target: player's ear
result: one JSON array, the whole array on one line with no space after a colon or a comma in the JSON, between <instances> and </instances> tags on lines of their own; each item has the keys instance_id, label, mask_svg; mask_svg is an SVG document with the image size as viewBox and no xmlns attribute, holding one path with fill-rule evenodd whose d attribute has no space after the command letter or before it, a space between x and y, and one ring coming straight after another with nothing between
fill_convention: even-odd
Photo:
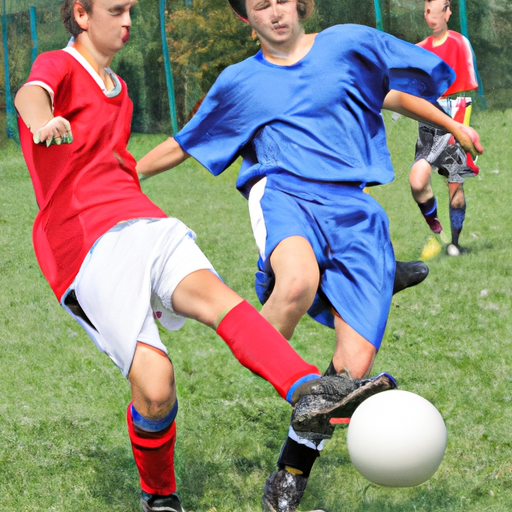
<instances>
[{"instance_id":1,"label":"player's ear","mask_svg":"<svg viewBox=\"0 0 512 512\"><path fill-rule=\"evenodd\" d=\"M74 18L79 27L84 31L88 29L89 16L82 4L78 1L73 5L73 10Z\"/></svg>"}]
</instances>

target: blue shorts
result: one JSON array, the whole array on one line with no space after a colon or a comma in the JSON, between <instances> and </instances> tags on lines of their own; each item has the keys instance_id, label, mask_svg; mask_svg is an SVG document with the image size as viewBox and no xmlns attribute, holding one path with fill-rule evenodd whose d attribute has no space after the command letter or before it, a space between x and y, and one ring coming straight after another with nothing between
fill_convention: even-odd
<instances>
[{"instance_id":1,"label":"blue shorts","mask_svg":"<svg viewBox=\"0 0 512 512\"><path fill-rule=\"evenodd\" d=\"M270 254L282 240L292 236L301 236L308 240L314 251L319 265L321 276L319 290L308 314L317 321L329 327L334 328L333 309L353 328L378 349L385 331L392 296L395 268L395 260L389 233L389 223L386 213L377 201L355 184L320 182L305 180L289 174L283 173L270 175L253 185L249 201L253 230L260 253L255 286L259 300L264 304L273 290L274 277L269 261Z\"/></svg>"}]
</instances>

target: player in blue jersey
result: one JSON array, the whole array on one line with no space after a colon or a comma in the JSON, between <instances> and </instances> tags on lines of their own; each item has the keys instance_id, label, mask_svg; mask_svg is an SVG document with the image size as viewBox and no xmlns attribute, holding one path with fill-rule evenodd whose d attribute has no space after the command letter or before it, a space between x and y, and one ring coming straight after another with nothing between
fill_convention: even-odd
<instances>
[{"instance_id":1,"label":"player in blue jersey","mask_svg":"<svg viewBox=\"0 0 512 512\"><path fill-rule=\"evenodd\" d=\"M252 225L260 255L256 289L263 305L262 314L289 339L300 319L306 312L323 324L336 329L336 347L328 373L338 376L340 385L350 390L351 378L361 378L369 373L384 333L393 291L395 260L385 212L371 196L362 191L367 186L388 183L394 178L380 109L385 108L443 127L452 133L467 150L475 153L482 150L475 131L455 121L431 104L453 80L453 72L439 57L374 29L353 25L335 26L317 34L306 34L300 22L311 14L313 0L229 0L236 13L251 24L262 45L257 55L227 68L217 80L193 119L174 137L162 143L138 162L139 177L148 177L171 168L192 156L215 175L222 173L239 156L244 157L236 186L249 201ZM318 425L316 437L302 431L300 420L318 398L300 398L292 415L292 425L279 457L278 468L266 482L262 505L266 511L293 512L300 503L311 468L322 447L322 439L332 435L331 424ZM339 413L351 416L347 408Z\"/></svg>"}]
</instances>

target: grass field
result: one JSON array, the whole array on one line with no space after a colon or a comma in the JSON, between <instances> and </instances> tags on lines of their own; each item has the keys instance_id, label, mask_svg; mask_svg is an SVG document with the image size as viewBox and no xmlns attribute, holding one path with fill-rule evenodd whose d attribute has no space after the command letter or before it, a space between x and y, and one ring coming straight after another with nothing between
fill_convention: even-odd
<instances>
[{"instance_id":1,"label":"grass field","mask_svg":"<svg viewBox=\"0 0 512 512\"><path fill-rule=\"evenodd\" d=\"M512 509L512 274L511 151L512 111L475 113L474 122L486 148L479 176L467 182L467 219L460 243L469 251L460 258L448 258L444 252L429 261L430 275L422 286L395 295L384 341L374 369L392 372L403 389L419 393L436 405L445 419L449 434L447 453L439 470L427 484L408 489L387 489L370 484L351 467L346 447L346 430L339 427L320 458L311 477L301 509L323 508L331 512L407 512L411 511L504 512ZM119 512L138 511L138 483L125 426L125 409L129 399L128 385L119 372L58 305L36 264L31 245L31 223L37 211L31 186L19 149L6 142L0 149L0 511ZM187 512L257 512L263 484L273 467L287 428L290 409L267 383L239 366L224 343L207 327L189 321L177 334L161 330L176 368L179 399L177 458L179 489ZM234 189L237 165L216 179L191 160L175 171L144 182L142 189L171 215L179 217L198 233L198 242L228 284L256 305L252 284L256 257L245 200ZM413 154L417 126L403 117L394 123L387 115L389 143L398 177L393 183L371 191L388 211L396 256L401 260L418 259L430 233L409 193L407 174ZM305 358L325 369L333 352L333 333L304 317L291 342ZM164 137L134 135L130 147L137 158ZM446 188L441 178L434 176L442 223L448 228Z\"/></svg>"}]
</instances>

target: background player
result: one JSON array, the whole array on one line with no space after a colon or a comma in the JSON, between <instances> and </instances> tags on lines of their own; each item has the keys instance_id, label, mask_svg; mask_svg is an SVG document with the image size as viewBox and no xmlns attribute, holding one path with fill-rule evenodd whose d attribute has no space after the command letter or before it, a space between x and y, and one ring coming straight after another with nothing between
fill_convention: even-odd
<instances>
[{"instance_id":1,"label":"background player","mask_svg":"<svg viewBox=\"0 0 512 512\"><path fill-rule=\"evenodd\" d=\"M474 165L471 155L466 153L447 131L420 123L415 160L410 172L410 183L412 194L431 230L435 233L441 233L443 229L437 215L437 200L431 185L431 174L432 168L438 169L439 173L447 178L449 190L449 212L452 238L446 252L453 257L460 254L459 238L465 218L466 204L463 184L466 178L478 175L478 168ZM431 36L417 44L442 58L455 72L456 76L455 80L443 94L439 103L449 115L468 125L471 112L471 98L460 95L465 91L470 91L478 88L473 51L469 42L463 35L448 29L448 24L451 14L451 0L425 0L424 18L432 32Z\"/></svg>"},{"instance_id":2,"label":"background player","mask_svg":"<svg viewBox=\"0 0 512 512\"><path fill-rule=\"evenodd\" d=\"M108 354L130 382L132 399L127 411L128 429L142 488L141 505L145 511L183 512L176 488L173 459L176 430L177 401L173 367L158 333L155 314L168 329L177 330L188 316L213 328L224 339L240 362L254 372L270 381L282 396L292 401L299 398L309 379L325 382L317 368L303 361L276 330L252 307L222 282L195 243L193 233L177 219L169 218L141 192L134 159L127 150L133 108L124 83L109 67L113 57L129 39L131 23L130 12L136 0L65 0L60 8L64 25L76 41L64 50L44 53L36 59L27 82L16 95L22 149L33 183L40 210L34 223L33 242L40 267L61 304L82 326L101 350ZM329 401L346 398L328 385L326 394ZM353 390L374 386L372 382L353 382ZM323 394L322 385L316 384L314 392Z\"/></svg>"}]
</instances>

